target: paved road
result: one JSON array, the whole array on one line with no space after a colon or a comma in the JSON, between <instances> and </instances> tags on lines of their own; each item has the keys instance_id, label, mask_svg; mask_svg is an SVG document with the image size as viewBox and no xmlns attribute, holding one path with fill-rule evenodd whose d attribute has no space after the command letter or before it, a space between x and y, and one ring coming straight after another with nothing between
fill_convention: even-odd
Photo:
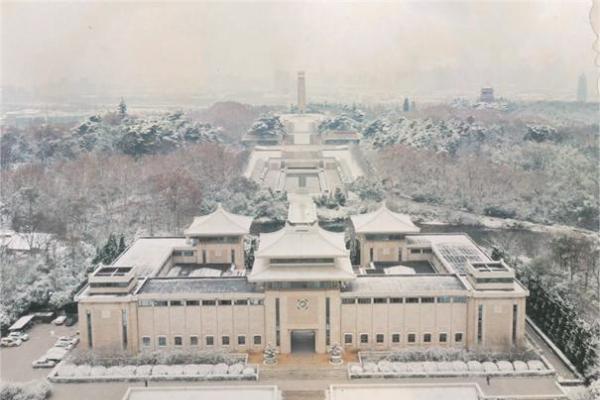
<instances>
[{"instance_id":1,"label":"paved road","mask_svg":"<svg viewBox=\"0 0 600 400\"><path fill-rule=\"evenodd\" d=\"M0 379L3 381L16 381L21 382L36 379L45 378L51 369L34 369L31 365L33 361L44 355L49 348L53 346L59 336L73 335L77 329L76 325L71 327L57 326L50 324L37 324L27 331L30 339L18 347L4 348L0 348Z\"/></svg>"},{"instance_id":2,"label":"paved road","mask_svg":"<svg viewBox=\"0 0 600 400\"><path fill-rule=\"evenodd\" d=\"M538 347L541 351L542 355L550 362L560 377L567 380L573 380L578 378L571 370L552 350L535 331L529 324L526 324L526 332L529 338L533 341L534 345Z\"/></svg>"}]
</instances>

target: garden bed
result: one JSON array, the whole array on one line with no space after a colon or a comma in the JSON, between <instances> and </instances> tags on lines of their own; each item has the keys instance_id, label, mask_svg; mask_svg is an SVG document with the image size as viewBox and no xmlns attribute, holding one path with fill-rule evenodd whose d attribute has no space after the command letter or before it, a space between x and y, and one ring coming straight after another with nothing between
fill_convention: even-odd
<instances>
[{"instance_id":1,"label":"garden bed","mask_svg":"<svg viewBox=\"0 0 600 400\"><path fill-rule=\"evenodd\" d=\"M248 380L257 381L259 370L257 365L241 363L237 363L229 365L223 363L213 364L177 364L171 365L157 364L127 365L106 367L101 365L93 366L85 364L77 365L61 361L48 376L49 381L57 383L82 382L141 381L213 381L236 380Z\"/></svg>"},{"instance_id":2,"label":"garden bed","mask_svg":"<svg viewBox=\"0 0 600 400\"><path fill-rule=\"evenodd\" d=\"M491 353L473 352L457 349L425 349L421 350L410 350L395 352L359 352L359 363L348 364L348 375L350 379L365 378L398 377L442 377L465 376L533 376L554 375L555 371L545 358L530 351L522 351L507 353Z\"/></svg>"}]
</instances>

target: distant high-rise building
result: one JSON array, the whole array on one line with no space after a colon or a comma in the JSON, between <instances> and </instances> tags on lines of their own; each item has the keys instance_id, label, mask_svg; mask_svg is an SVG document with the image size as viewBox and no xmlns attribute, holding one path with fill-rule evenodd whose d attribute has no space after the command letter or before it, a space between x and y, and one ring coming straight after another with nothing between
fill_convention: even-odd
<instances>
[{"instance_id":1,"label":"distant high-rise building","mask_svg":"<svg viewBox=\"0 0 600 400\"><path fill-rule=\"evenodd\" d=\"M305 77L305 72L303 71L299 71L298 74L298 86L297 90L298 102L297 107L298 105L298 111L299 113L303 113L305 112L306 104L306 100Z\"/></svg>"},{"instance_id":2,"label":"distant high-rise building","mask_svg":"<svg viewBox=\"0 0 600 400\"><path fill-rule=\"evenodd\" d=\"M491 87L483 87L485 88L481 88L480 99L481 102L493 102L495 101L494 94L494 89Z\"/></svg>"},{"instance_id":3,"label":"distant high-rise building","mask_svg":"<svg viewBox=\"0 0 600 400\"><path fill-rule=\"evenodd\" d=\"M585 74L581 74L579 77L578 81L577 92L577 101L580 102L586 102L587 100L587 80Z\"/></svg>"}]
</instances>

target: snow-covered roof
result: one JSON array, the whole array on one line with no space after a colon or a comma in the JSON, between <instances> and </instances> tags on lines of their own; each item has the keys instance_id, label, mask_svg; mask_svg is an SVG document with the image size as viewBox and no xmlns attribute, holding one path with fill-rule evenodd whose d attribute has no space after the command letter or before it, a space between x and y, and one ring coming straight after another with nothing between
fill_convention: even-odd
<instances>
[{"instance_id":1,"label":"snow-covered roof","mask_svg":"<svg viewBox=\"0 0 600 400\"><path fill-rule=\"evenodd\" d=\"M51 234L35 232L31 233L18 233L11 230L3 230L0 234L0 246L13 251L29 251L33 249L42 249L51 240L52 236Z\"/></svg>"},{"instance_id":2,"label":"snow-covered roof","mask_svg":"<svg viewBox=\"0 0 600 400\"><path fill-rule=\"evenodd\" d=\"M346 281L355 278L349 257L349 253L345 246L343 233L335 233L324 230L316 224L294 226L288 225L276 232L261 234L258 249L255 253L255 261L251 273L248 278L251 281ZM278 260L276 264L272 265L273 258ZM290 264L285 261L293 259ZM301 261L306 258L306 262Z\"/></svg>"},{"instance_id":3,"label":"snow-covered roof","mask_svg":"<svg viewBox=\"0 0 600 400\"><path fill-rule=\"evenodd\" d=\"M442 263L450 273L466 273L466 266L467 262L474 263L488 262L493 261L465 234L440 234L436 235L424 235L406 236L406 242L408 247L417 247L424 246L431 247L434 254Z\"/></svg>"},{"instance_id":4,"label":"snow-covered roof","mask_svg":"<svg viewBox=\"0 0 600 400\"><path fill-rule=\"evenodd\" d=\"M394 276L393 275L383 276L360 276L346 287L343 292L344 294L361 295L401 296L408 293L414 294L425 293L429 292L433 294L439 293L441 295L450 291L467 291L460 279L454 275L431 275L418 274L414 275Z\"/></svg>"},{"instance_id":5,"label":"snow-covered roof","mask_svg":"<svg viewBox=\"0 0 600 400\"><path fill-rule=\"evenodd\" d=\"M394 212L388 209L384 203L379 209L374 212L350 216L355 232L360 233L419 233L421 229L415 226L408 215Z\"/></svg>"},{"instance_id":6,"label":"snow-covered roof","mask_svg":"<svg viewBox=\"0 0 600 400\"><path fill-rule=\"evenodd\" d=\"M341 257L348 256L348 251L345 246L344 237L344 233L337 233L326 231L315 224L311 226L304 225L298 226L287 225L281 230L271 233L265 233L260 235L259 240L259 247L255 254L256 257L285 258L295 258L302 257L306 258L323 257Z\"/></svg>"},{"instance_id":7,"label":"snow-covered roof","mask_svg":"<svg viewBox=\"0 0 600 400\"><path fill-rule=\"evenodd\" d=\"M414 269L410 267L399 265L398 266L394 266L388 267L384 269L384 273L388 275L415 275L416 273Z\"/></svg>"},{"instance_id":8,"label":"snow-covered roof","mask_svg":"<svg viewBox=\"0 0 600 400\"><path fill-rule=\"evenodd\" d=\"M186 239L182 237L168 237L170 238L153 237L151 238L139 238L119 257L114 261L113 266L118 267L134 267L135 274L139 277L144 276L155 276L171 255L174 248L179 247L189 247L186 243Z\"/></svg>"},{"instance_id":9,"label":"snow-covered roof","mask_svg":"<svg viewBox=\"0 0 600 400\"><path fill-rule=\"evenodd\" d=\"M138 289L137 294L196 294L200 293L204 294L235 293L253 293L257 292L256 287L248 282L245 278L220 278L198 277L172 278L167 278L161 277L159 278L150 278Z\"/></svg>"},{"instance_id":10,"label":"snow-covered roof","mask_svg":"<svg viewBox=\"0 0 600 400\"><path fill-rule=\"evenodd\" d=\"M162 400L167 398L171 400L211 400L215 399L226 400L236 400L240 399L249 400L280 400L281 396L278 388L274 385L254 385L247 384L243 385L206 386L152 387L130 387L126 393L122 400Z\"/></svg>"},{"instance_id":11,"label":"snow-covered roof","mask_svg":"<svg viewBox=\"0 0 600 400\"><path fill-rule=\"evenodd\" d=\"M327 398L331 400L360 400L368 398L376 398L380 400L412 399L427 400L436 400L440 399L449 400L477 400L483 397L480 389L477 384L467 383L438 383L416 384L393 383L389 384L347 384L331 385L327 394Z\"/></svg>"},{"instance_id":12,"label":"snow-covered roof","mask_svg":"<svg viewBox=\"0 0 600 400\"><path fill-rule=\"evenodd\" d=\"M185 235L189 237L227 235L235 236L248 234L252 223L252 217L229 213L219 204L214 212L208 215L195 217L189 228L184 231Z\"/></svg>"},{"instance_id":13,"label":"snow-covered roof","mask_svg":"<svg viewBox=\"0 0 600 400\"><path fill-rule=\"evenodd\" d=\"M252 282L279 282L334 281L350 281L356 279L348 256L336 258L333 264L325 265L311 265L307 264L293 265L271 265L268 259L264 258L256 258L252 269L252 273L248 276L248 280Z\"/></svg>"}]
</instances>

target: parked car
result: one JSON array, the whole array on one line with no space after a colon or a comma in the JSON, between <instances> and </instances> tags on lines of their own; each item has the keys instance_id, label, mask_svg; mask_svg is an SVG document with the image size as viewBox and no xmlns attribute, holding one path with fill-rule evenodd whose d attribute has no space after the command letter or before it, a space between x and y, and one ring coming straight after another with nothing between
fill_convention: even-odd
<instances>
[{"instance_id":1,"label":"parked car","mask_svg":"<svg viewBox=\"0 0 600 400\"><path fill-rule=\"evenodd\" d=\"M64 348L68 350L70 350L75 347L78 343L80 338L76 337L63 336L58 339L54 346L57 347Z\"/></svg>"},{"instance_id":2,"label":"parked car","mask_svg":"<svg viewBox=\"0 0 600 400\"><path fill-rule=\"evenodd\" d=\"M19 339L22 341L28 341L29 339L29 335L21 331L12 331L14 332L10 332L8 336L10 338Z\"/></svg>"},{"instance_id":3,"label":"parked car","mask_svg":"<svg viewBox=\"0 0 600 400\"><path fill-rule=\"evenodd\" d=\"M78 319L76 315L71 315L69 316L68 316L65 322L65 326L69 327L75 325L78 321Z\"/></svg>"},{"instance_id":4,"label":"parked car","mask_svg":"<svg viewBox=\"0 0 600 400\"><path fill-rule=\"evenodd\" d=\"M20 346L22 343L23 342L19 339L9 337L5 337L0 339L0 346L5 347L13 347Z\"/></svg>"},{"instance_id":5,"label":"parked car","mask_svg":"<svg viewBox=\"0 0 600 400\"><path fill-rule=\"evenodd\" d=\"M32 367L35 368L51 368L55 366L56 365L56 361L47 359L45 356L43 356L39 358L39 359L32 362Z\"/></svg>"},{"instance_id":6,"label":"parked car","mask_svg":"<svg viewBox=\"0 0 600 400\"><path fill-rule=\"evenodd\" d=\"M59 347L51 347L46 353L44 357L48 360L58 362L62 360L64 358L68 351L67 349Z\"/></svg>"},{"instance_id":7,"label":"parked car","mask_svg":"<svg viewBox=\"0 0 600 400\"><path fill-rule=\"evenodd\" d=\"M62 315L63 316L59 316L52 321L52 323L56 325L60 325L64 324L67 318L66 316Z\"/></svg>"}]
</instances>

